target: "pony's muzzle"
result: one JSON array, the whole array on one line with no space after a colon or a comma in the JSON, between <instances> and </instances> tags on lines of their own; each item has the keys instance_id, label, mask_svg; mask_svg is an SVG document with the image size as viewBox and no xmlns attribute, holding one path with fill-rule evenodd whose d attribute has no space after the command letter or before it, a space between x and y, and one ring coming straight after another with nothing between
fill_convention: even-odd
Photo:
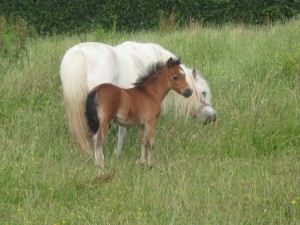
<instances>
[{"instance_id":1,"label":"pony's muzzle","mask_svg":"<svg viewBox=\"0 0 300 225\"><path fill-rule=\"evenodd\" d=\"M213 122L216 122L216 114L211 114L213 115L208 116L204 122L203 120L203 125L206 125Z\"/></svg>"},{"instance_id":2,"label":"pony's muzzle","mask_svg":"<svg viewBox=\"0 0 300 225\"><path fill-rule=\"evenodd\" d=\"M205 106L202 108L203 107L199 107L198 112L199 113L200 113L200 121L205 125L216 121L217 117L216 119L216 113L212 107L210 106ZM199 110L200 108L200 111Z\"/></svg>"},{"instance_id":3,"label":"pony's muzzle","mask_svg":"<svg viewBox=\"0 0 300 225\"><path fill-rule=\"evenodd\" d=\"M186 97L186 98L191 96L193 92L193 90L189 88L185 89L185 91L183 92L183 96Z\"/></svg>"}]
</instances>

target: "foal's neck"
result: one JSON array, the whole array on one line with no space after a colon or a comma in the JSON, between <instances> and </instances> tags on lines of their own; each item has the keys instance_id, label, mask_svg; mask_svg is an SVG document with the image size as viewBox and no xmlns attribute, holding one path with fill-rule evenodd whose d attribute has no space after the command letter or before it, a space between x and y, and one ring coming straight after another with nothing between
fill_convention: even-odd
<instances>
[{"instance_id":1,"label":"foal's neck","mask_svg":"<svg viewBox=\"0 0 300 225\"><path fill-rule=\"evenodd\" d=\"M169 85L168 87L167 78L166 80L167 75L163 74L156 74L152 79L148 81L144 87L147 92L151 93L151 95L153 95L159 103L161 103L170 90ZM161 72L158 73L162 73L162 70Z\"/></svg>"}]
</instances>

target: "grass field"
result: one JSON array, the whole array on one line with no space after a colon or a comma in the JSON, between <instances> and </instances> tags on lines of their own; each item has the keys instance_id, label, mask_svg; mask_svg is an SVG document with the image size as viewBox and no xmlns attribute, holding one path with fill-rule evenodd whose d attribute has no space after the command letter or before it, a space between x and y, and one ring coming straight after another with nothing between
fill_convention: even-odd
<instances>
[{"instance_id":1,"label":"grass field","mask_svg":"<svg viewBox=\"0 0 300 225\"><path fill-rule=\"evenodd\" d=\"M17 60L1 59L0 72L1 117L0 139L0 224L186 224L300 224L300 38L300 19L288 23L265 27L248 27L228 25L221 28L197 28L193 30L186 29L167 34L156 32L125 34L99 33L76 36L58 36L28 40L26 47L27 51ZM98 173L92 161L86 162L87 158L73 142L68 130L63 102L59 72L60 62L67 48L84 41L98 41L114 45L126 40L157 43L181 57L186 66L197 68L210 84L213 97L213 105L217 112L217 123L203 126L192 120L185 121L166 115L161 116L156 134L155 153L155 167L151 171L136 164L140 154L140 146L136 129L131 129L125 142L124 153L120 159L116 159L112 152L116 145L116 126L112 127L105 148L107 169L116 168L114 181L90 189L89 185Z\"/></svg>"}]
</instances>

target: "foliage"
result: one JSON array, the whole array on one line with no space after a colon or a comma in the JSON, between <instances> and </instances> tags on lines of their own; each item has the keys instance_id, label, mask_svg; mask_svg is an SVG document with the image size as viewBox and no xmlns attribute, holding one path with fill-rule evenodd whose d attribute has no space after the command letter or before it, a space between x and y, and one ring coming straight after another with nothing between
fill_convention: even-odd
<instances>
[{"instance_id":1,"label":"foliage","mask_svg":"<svg viewBox=\"0 0 300 225\"><path fill-rule=\"evenodd\" d=\"M19 18L19 19L14 22L16 23L11 24L7 22L6 18L4 16L0 16L0 31L1 29L0 38L0 56L14 60L19 58L22 53L26 52L26 43L29 38L35 35L35 30L33 26L28 26L26 22L22 19Z\"/></svg>"},{"instance_id":2,"label":"foliage","mask_svg":"<svg viewBox=\"0 0 300 225\"><path fill-rule=\"evenodd\" d=\"M35 26L39 34L51 34L54 32L63 32L72 31L79 32L89 30L94 25L93 22L97 17L96 16L99 11L99 1L95 0L88 1L78 0L68 0L64 1L60 0L47 1L25 0L14 0L16 1L3 0L0 6L0 11L3 15L11 20L13 20L20 17L27 21L30 24Z\"/></svg>"},{"instance_id":3,"label":"foliage","mask_svg":"<svg viewBox=\"0 0 300 225\"><path fill-rule=\"evenodd\" d=\"M169 0L165 1L157 0L148 1L130 0L92 0L88 1L82 0L60 0L46 1L24 0L2 0L0 7L0 13L9 19L20 18L24 19L29 24L35 26L39 34L51 34L55 32L84 32L93 30L96 24L100 25L106 30L114 29L120 31L132 31L153 29L157 29L163 17L168 18L175 14L174 20L180 26L184 26L188 24L191 19L203 24L221 24L231 22L237 23L258 24L268 23L280 20L291 18L300 13L299 0L283 0L279 1L257 0L246 0L242 1L238 0L191 0L187 1L179 0Z\"/></svg>"},{"instance_id":4,"label":"foliage","mask_svg":"<svg viewBox=\"0 0 300 225\"><path fill-rule=\"evenodd\" d=\"M292 52L282 52L278 53L277 57L279 58L281 63L280 62L279 69L281 70L281 74L280 72L282 78L285 82L293 85L295 82L299 82L300 80L300 44L297 49L296 47Z\"/></svg>"}]
</instances>

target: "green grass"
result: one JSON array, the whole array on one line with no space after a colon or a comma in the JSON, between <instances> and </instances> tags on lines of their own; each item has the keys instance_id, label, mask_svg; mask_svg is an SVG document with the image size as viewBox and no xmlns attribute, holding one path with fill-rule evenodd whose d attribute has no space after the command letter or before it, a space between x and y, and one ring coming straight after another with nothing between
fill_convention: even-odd
<instances>
[{"instance_id":1,"label":"green grass","mask_svg":"<svg viewBox=\"0 0 300 225\"><path fill-rule=\"evenodd\" d=\"M187 29L168 34L155 33L113 34L101 34L101 41L91 34L68 37L59 36L29 40L26 46L28 52L16 60L2 58L0 68L1 121L0 132L0 224L300 224L300 76L300 19L284 24L280 24L270 27L248 27L228 25L221 28L198 28L191 31ZM124 148L124 155L117 160L112 153L116 145L116 125L111 129L105 147L106 165L108 169L116 168L116 175L112 182L89 189L89 185L98 173L92 161L86 162L87 158L72 141L67 126L59 75L59 66L64 53L68 48L82 41L99 41L114 45L127 40L158 43L180 56L186 65L199 69L211 86L214 107L217 112L217 123L203 126L192 120L185 121L166 115L161 116L156 133L155 154L155 167L150 171L136 163L140 154L137 129L130 129Z\"/></svg>"}]
</instances>

